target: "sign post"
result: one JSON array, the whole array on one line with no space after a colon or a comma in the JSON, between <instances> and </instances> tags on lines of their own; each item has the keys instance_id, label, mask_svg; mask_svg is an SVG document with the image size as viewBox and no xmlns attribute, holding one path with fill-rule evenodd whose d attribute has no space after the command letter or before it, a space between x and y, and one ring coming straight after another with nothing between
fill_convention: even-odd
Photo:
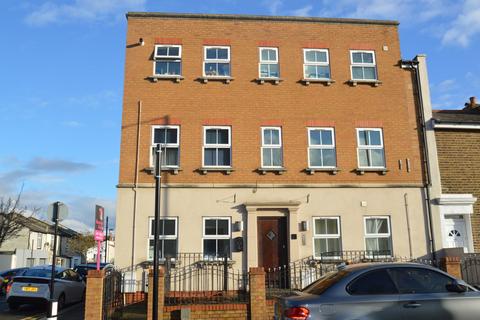
<instances>
[{"instance_id":1,"label":"sign post","mask_svg":"<svg viewBox=\"0 0 480 320\"><path fill-rule=\"evenodd\" d=\"M104 239L104 209L102 206L96 205L95 212L95 225L94 240L97 241L97 248L96 267L97 271L100 270L100 262L101 244Z\"/></svg>"},{"instance_id":2,"label":"sign post","mask_svg":"<svg viewBox=\"0 0 480 320\"><path fill-rule=\"evenodd\" d=\"M58 231L58 222L66 218L68 214L68 210L66 206L58 201L51 204L48 208L47 213L48 219L54 222L54 239L53 248L52 263L50 283L49 292L50 290L49 302L49 306L48 311L47 320L53 320L57 319L58 307L58 301L54 300L54 290L56 262L57 237Z\"/></svg>"}]
</instances>

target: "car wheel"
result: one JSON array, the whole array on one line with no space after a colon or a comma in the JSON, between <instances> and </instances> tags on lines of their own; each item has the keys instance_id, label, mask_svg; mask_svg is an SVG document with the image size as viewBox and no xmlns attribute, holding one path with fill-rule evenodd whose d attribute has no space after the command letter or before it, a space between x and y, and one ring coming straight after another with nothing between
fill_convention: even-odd
<instances>
[{"instance_id":1,"label":"car wheel","mask_svg":"<svg viewBox=\"0 0 480 320\"><path fill-rule=\"evenodd\" d=\"M63 308L65 305L65 295L66 294L62 293L59 298L58 301L58 310L64 309Z\"/></svg>"},{"instance_id":2,"label":"car wheel","mask_svg":"<svg viewBox=\"0 0 480 320\"><path fill-rule=\"evenodd\" d=\"M9 309L13 311L14 310L18 310L20 306L20 304L16 302L8 302L8 305Z\"/></svg>"}]
</instances>

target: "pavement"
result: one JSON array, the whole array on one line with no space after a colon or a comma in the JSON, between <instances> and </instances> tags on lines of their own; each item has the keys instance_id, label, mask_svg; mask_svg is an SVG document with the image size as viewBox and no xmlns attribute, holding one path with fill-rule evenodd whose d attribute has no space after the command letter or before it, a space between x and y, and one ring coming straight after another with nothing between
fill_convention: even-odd
<instances>
[{"instance_id":1,"label":"pavement","mask_svg":"<svg viewBox=\"0 0 480 320\"><path fill-rule=\"evenodd\" d=\"M0 320L42 320L46 319L46 308L42 308L37 306L29 305L24 305L18 310L14 311L10 311L7 304L5 300L5 296L0 296ZM58 316L58 320L84 320L84 303L77 303L70 305L66 306L60 311Z\"/></svg>"}]
</instances>

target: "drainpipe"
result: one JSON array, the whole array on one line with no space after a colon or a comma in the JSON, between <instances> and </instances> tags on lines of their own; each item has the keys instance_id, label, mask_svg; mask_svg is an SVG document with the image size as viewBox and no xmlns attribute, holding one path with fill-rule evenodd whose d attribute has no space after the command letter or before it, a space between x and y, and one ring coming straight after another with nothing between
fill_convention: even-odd
<instances>
[{"instance_id":1,"label":"drainpipe","mask_svg":"<svg viewBox=\"0 0 480 320\"><path fill-rule=\"evenodd\" d=\"M429 154L428 141L426 131L426 124L424 114L424 105L422 93L422 87L418 68L419 64L418 60L402 60L400 63L402 68L412 70L415 74L415 82L417 89L417 93L419 109L420 125L423 147L422 149L423 153L423 162L425 170L425 175L424 192L427 211L427 221L429 233L428 234L432 259L436 260L436 252L432 219L432 208L430 191L431 185L431 170L429 161Z\"/></svg>"},{"instance_id":2,"label":"drainpipe","mask_svg":"<svg viewBox=\"0 0 480 320\"><path fill-rule=\"evenodd\" d=\"M411 231L409 213L408 194L406 193L404 193L404 200L406 219L407 227L407 231L409 246L409 254L410 260L413 260L412 244Z\"/></svg>"},{"instance_id":3,"label":"drainpipe","mask_svg":"<svg viewBox=\"0 0 480 320\"><path fill-rule=\"evenodd\" d=\"M140 147L139 148L140 142L140 130L142 106L142 102L140 99L138 102L137 131L136 152L135 168L135 172L134 185L132 189L134 196L133 214L132 229L132 239L131 268L131 272L133 272L135 263L135 232L136 224L137 202L137 195L138 179L138 175Z\"/></svg>"}]
</instances>

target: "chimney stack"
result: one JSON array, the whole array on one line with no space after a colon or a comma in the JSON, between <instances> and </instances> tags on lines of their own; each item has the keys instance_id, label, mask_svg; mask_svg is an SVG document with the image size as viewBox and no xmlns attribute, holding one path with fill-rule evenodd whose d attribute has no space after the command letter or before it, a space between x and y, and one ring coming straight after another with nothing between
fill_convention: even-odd
<instances>
[{"instance_id":1,"label":"chimney stack","mask_svg":"<svg viewBox=\"0 0 480 320\"><path fill-rule=\"evenodd\" d=\"M465 106L464 110L472 110L476 109L480 110L480 105L478 104L475 96L473 96L469 98L469 102L465 103Z\"/></svg>"}]
</instances>

